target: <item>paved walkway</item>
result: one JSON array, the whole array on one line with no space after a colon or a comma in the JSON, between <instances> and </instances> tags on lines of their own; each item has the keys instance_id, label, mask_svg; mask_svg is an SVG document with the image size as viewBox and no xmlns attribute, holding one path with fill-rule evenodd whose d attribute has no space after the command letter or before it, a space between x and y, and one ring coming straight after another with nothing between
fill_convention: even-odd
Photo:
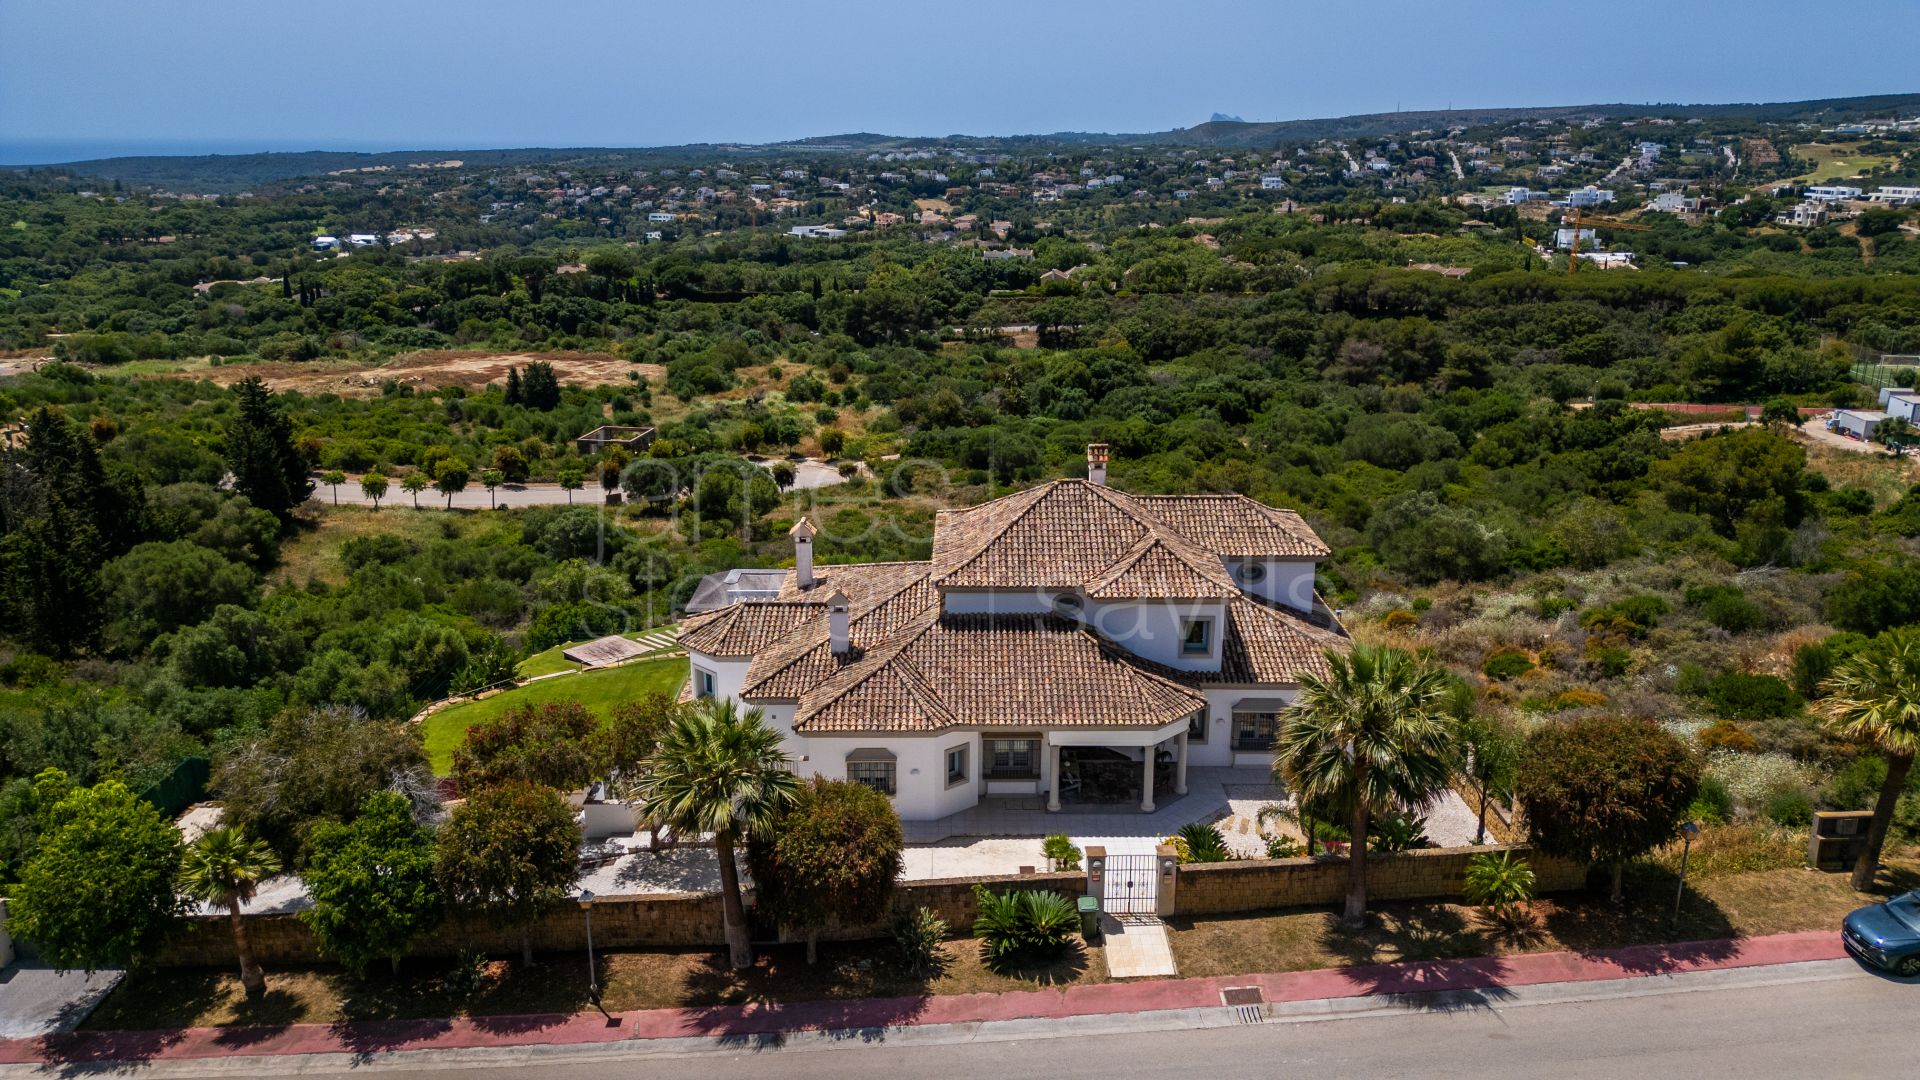
<instances>
[{"instance_id":1,"label":"paved walkway","mask_svg":"<svg viewBox=\"0 0 1920 1080\"><path fill-rule=\"evenodd\" d=\"M1224 991L1236 990L1235 1002L1257 1001L1262 1009L1281 1003L1447 992L1499 999L1504 988L1605 980L1840 959L1846 955L1837 933L1822 931L1768 937L1632 947L1583 953L1563 952L1199 979L1160 979L1005 993L653 1010L618 1014L608 1021L596 1013L239 1028L199 1028L151 1032L84 1032L40 1038L0 1040L0 1064L56 1064L78 1069L92 1063L206 1059L237 1055L347 1054L364 1061L388 1052L515 1046L609 1044L637 1040L701 1037L731 1041L799 1032L840 1032L872 1040L890 1029L1042 1018L1060 1018L1224 1007Z\"/></svg>"},{"instance_id":2,"label":"paved walkway","mask_svg":"<svg viewBox=\"0 0 1920 1080\"><path fill-rule=\"evenodd\" d=\"M1165 925L1158 918L1139 918L1117 919L1108 915L1101 915L1104 954L1109 976L1115 979L1164 978L1176 975L1177 971Z\"/></svg>"}]
</instances>

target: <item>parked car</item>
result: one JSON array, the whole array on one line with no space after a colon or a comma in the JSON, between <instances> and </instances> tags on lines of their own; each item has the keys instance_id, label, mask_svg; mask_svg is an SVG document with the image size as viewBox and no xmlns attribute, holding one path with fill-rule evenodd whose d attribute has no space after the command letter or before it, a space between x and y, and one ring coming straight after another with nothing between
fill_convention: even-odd
<instances>
[{"instance_id":1,"label":"parked car","mask_svg":"<svg viewBox=\"0 0 1920 1080\"><path fill-rule=\"evenodd\" d=\"M1920 891L1914 891L1851 912L1843 922L1843 942L1850 952L1865 963L1904 977L1920 976Z\"/></svg>"}]
</instances>

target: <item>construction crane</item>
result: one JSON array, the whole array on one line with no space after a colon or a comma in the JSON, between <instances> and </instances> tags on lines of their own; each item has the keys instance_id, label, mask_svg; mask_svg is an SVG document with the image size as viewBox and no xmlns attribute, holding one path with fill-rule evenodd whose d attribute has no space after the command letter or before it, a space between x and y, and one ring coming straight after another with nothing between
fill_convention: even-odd
<instances>
[{"instance_id":1,"label":"construction crane","mask_svg":"<svg viewBox=\"0 0 1920 1080\"><path fill-rule=\"evenodd\" d=\"M1587 217L1582 209L1576 208L1570 212L1572 233L1568 267L1570 275L1576 272L1581 239L1581 231L1584 226L1603 227L1632 231L1652 231L1650 226L1608 217ZM1563 217L1563 224L1568 219Z\"/></svg>"}]
</instances>

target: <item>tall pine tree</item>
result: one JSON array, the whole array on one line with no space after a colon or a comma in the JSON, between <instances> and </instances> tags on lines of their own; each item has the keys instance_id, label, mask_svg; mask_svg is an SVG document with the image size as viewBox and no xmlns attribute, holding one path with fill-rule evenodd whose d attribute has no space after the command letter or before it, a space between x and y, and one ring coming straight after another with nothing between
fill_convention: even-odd
<instances>
[{"instance_id":1,"label":"tall pine tree","mask_svg":"<svg viewBox=\"0 0 1920 1080\"><path fill-rule=\"evenodd\" d=\"M291 424L280 405L259 377L249 377L233 387L239 402L239 413L227 429L227 465L234 479L234 487L258 507L271 511L284 522L291 519L292 511L312 494L313 486L307 462L294 446Z\"/></svg>"},{"instance_id":2,"label":"tall pine tree","mask_svg":"<svg viewBox=\"0 0 1920 1080\"><path fill-rule=\"evenodd\" d=\"M509 366L505 389L505 405L520 405L524 403L522 384L518 368Z\"/></svg>"}]
</instances>

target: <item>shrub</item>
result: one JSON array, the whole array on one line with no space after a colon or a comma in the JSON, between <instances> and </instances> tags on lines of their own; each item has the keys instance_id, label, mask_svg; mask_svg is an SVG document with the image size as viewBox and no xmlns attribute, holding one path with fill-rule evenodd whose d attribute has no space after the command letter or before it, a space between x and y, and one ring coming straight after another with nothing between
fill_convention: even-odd
<instances>
[{"instance_id":1,"label":"shrub","mask_svg":"<svg viewBox=\"0 0 1920 1080\"><path fill-rule=\"evenodd\" d=\"M1698 794L1688 809L1688 818L1704 824L1715 824L1727 822L1733 818L1735 810L1734 799L1726 782L1714 776L1708 775L1701 778Z\"/></svg>"},{"instance_id":2,"label":"shrub","mask_svg":"<svg viewBox=\"0 0 1920 1080\"><path fill-rule=\"evenodd\" d=\"M1774 676L1729 671L1716 676L1707 686L1706 695L1720 716L1737 719L1758 719L1790 715L1800 707L1800 699L1786 682Z\"/></svg>"},{"instance_id":3,"label":"shrub","mask_svg":"<svg viewBox=\"0 0 1920 1080\"><path fill-rule=\"evenodd\" d=\"M1412 611L1404 609L1398 609L1388 612L1382 622L1383 627L1389 631L1402 632L1414 630L1418 628L1418 617Z\"/></svg>"},{"instance_id":4,"label":"shrub","mask_svg":"<svg viewBox=\"0 0 1920 1080\"><path fill-rule=\"evenodd\" d=\"M1765 817L1774 824L1784 827L1801 828L1809 826L1813 820L1814 806L1806 792L1796 789L1777 791L1768 798L1764 811Z\"/></svg>"},{"instance_id":5,"label":"shrub","mask_svg":"<svg viewBox=\"0 0 1920 1080\"><path fill-rule=\"evenodd\" d=\"M1782 753L1749 754L1715 750L1708 755L1706 773L1724 782L1740 807L1751 809L1761 807L1772 793L1783 790L1805 788L1809 782L1805 769L1789 755ZM1876 780L1873 792L1878 791Z\"/></svg>"},{"instance_id":6,"label":"shrub","mask_svg":"<svg viewBox=\"0 0 1920 1080\"><path fill-rule=\"evenodd\" d=\"M1535 601L1534 608L1537 617L1546 620L1552 620L1563 614L1575 610L1578 606L1577 602L1566 596L1554 594L1540 597Z\"/></svg>"},{"instance_id":7,"label":"shrub","mask_svg":"<svg viewBox=\"0 0 1920 1080\"><path fill-rule=\"evenodd\" d=\"M1290 836L1282 834L1264 836L1267 859L1283 859L1299 857L1302 853L1301 843Z\"/></svg>"},{"instance_id":8,"label":"shrub","mask_svg":"<svg viewBox=\"0 0 1920 1080\"><path fill-rule=\"evenodd\" d=\"M1730 720L1720 719L1700 731L1696 737L1703 750L1725 750L1747 753L1758 751L1757 741L1748 733Z\"/></svg>"},{"instance_id":9,"label":"shrub","mask_svg":"<svg viewBox=\"0 0 1920 1080\"><path fill-rule=\"evenodd\" d=\"M1561 711L1579 708L1595 707L1606 703L1608 699L1605 694L1591 689L1573 688L1559 693L1550 698L1548 704L1553 711Z\"/></svg>"},{"instance_id":10,"label":"shrub","mask_svg":"<svg viewBox=\"0 0 1920 1080\"><path fill-rule=\"evenodd\" d=\"M947 923L925 907L895 909L890 925L890 934L896 958L903 971L915 978L926 978L938 973L944 959L940 947L948 932Z\"/></svg>"},{"instance_id":11,"label":"shrub","mask_svg":"<svg viewBox=\"0 0 1920 1080\"><path fill-rule=\"evenodd\" d=\"M1463 882L1463 897L1468 903L1488 909L1495 919L1508 926L1519 922L1524 907L1533 897L1537 877L1529 863L1510 851L1477 853L1468 860Z\"/></svg>"},{"instance_id":12,"label":"shrub","mask_svg":"<svg viewBox=\"0 0 1920 1080\"><path fill-rule=\"evenodd\" d=\"M1374 822L1369 832L1370 850L1389 853L1426 848L1434 846L1425 833L1426 819L1402 812L1383 816Z\"/></svg>"},{"instance_id":13,"label":"shrub","mask_svg":"<svg viewBox=\"0 0 1920 1080\"><path fill-rule=\"evenodd\" d=\"M1078 920L1076 908L1059 894L1036 890L996 893L975 885L978 913L973 928L975 937L984 942L988 963L1002 966L1018 960L1056 956L1069 942Z\"/></svg>"},{"instance_id":14,"label":"shrub","mask_svg":"<svg viewBox=\"0 0 1920 1080\"><path fill-rule=\"evenodd\" d=\"M1043 854L1050 862L1055 871L1079 870L1082 853L1081 849L1072 843L1069 837L1064 834L1054 834L1046 837L1043 843Z\"/></svg>"},{"instance_id":15,"label":"shrub","mask_svg":"<svg viewBox=\"0 0 1920 1080\"><path fill-rule=\"evenodd\" d=\"M1224 836L1216 826L1206 823L1192 823L1181 828L1176 836L1184 843L1186 855L1180 861L1184 863L1216 863L1229 861L1232 857Z\"/></svg>"},{"instance_id":16,"label":"shrub","mask_svg":"<svg viewBox=\"0 0 1920 1080\"><path fill-rule=\"evenodd\" d=\"M1482 665L1482 673L1489 678L1500 680L1509 680L1524 674L1536 666L1526 652L1516 649L1500 649L1489 656Z\"/></svg>"},{"instance_id":17,"label":"shrub","mask_svg":"<svg viewBox=\"0 0 1920 1080\"><path fill-rule=\"evenodd\" d=\"M1640 638L1658 625L1659 617L1668 611L1668 606L1662 598L1652 595L1640 595L1626 598L1609 605L1590 609L1581 616L1580 625L1601 633L1615 633L1634 638Z\"/></svg>"},{"instance_id":18,"label":"shrub","mask_svg":"<svg viewBox=\"0 0 1920 1080\"><path fill-rule=\"evenodd\" d=\"M1685 594L1688 604L1697 608L1706 620L1726 632L1736 634L1749 633L1765 628L1769 621L1766 611L1748 598L1739 588L1726 585L1709 585L1690 590Z\"/></svg>"},{"instance_id":19,"label":"shrub","mask_svg":"<svg viewBox=\"0 0 1920 1080\"><path fill-rule=\"evenodd\" d=\"M1624 647L1590 644L1587 653L1587 658L1603 677L1616 678L1626 674L1632 662L1632 652Z\"/></svg>"}]
</instances>

